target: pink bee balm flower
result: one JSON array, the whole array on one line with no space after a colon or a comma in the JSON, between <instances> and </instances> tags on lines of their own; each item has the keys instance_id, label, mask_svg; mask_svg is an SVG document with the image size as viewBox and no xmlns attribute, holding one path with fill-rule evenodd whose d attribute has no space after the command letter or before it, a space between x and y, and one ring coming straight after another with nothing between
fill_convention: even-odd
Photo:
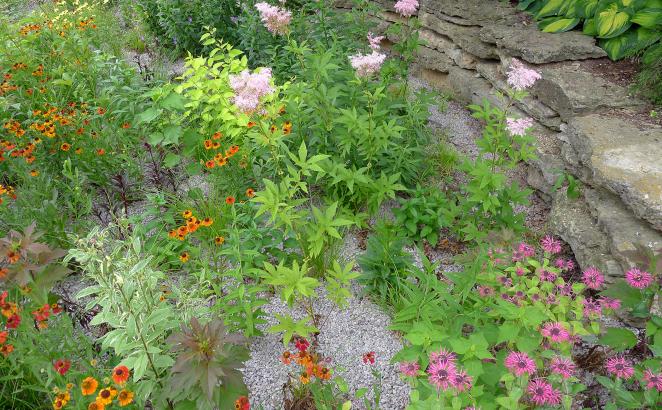
<instances>
[{"instance_id":1,"label":"pink bee balm flower","mask_svg":"<svg viewBox=\"0 0 662 410\"><path fill-rule=\"evenodd\" d=\"M456 359L455 353L446 350L442 348L439 352L430 352L430 362L434 362L444 364L449 363L454 364Z\"/></svg>"},{"instance_id":2,"label":"pink bee balm flower","mask_svg":"<svg viewBox=\"0 0 662 410\"><path fill-rule=\"evenodd\" d=\"M582 302L584 306L583 313L585 316L596 315L601 315L602 313L602 307L600 303L594 299L590 298L586 298Z\"/></svg>"},{"instance_id":3,"label":"pink bee balm flower","mask_svg":"<svg viewBox=\"0 0 662 410\"><path fill-rule=\"evenodd\" d=\"M645 271L642 271L636 268L633 268L626 272L625 278L628 284L633 287L639 289L644 289L648 287L653 281L653 276L649 273Z\"/></svg>"},{"instance_id":4,"label":"pink bee balm flower","mask_svg":"<svg viewBox=\"0 0 662 410\"><path fill-rule=\"evenodd\" d=\"M551 361L550 366L550 370L554 373L559 375L565 379L572 377L576 369L576 366L572 360L559 356L555 356Z\"/></svg>"},{"instance_id":5,"label":"pink bee balm flower","mask_svg":"<svg viewBox=\"0 0 662 410\"><path fill-rule=\"evenodd\" d=\"M420 369L420 365L416 362L401 362L399 366L400 372L404 375L410 377L416 377Z\"/></svg>"},{"instance_id":6,"label":"pink bee balm flower","mask_svg":"<svg viewBox=\"0 0 662 410\"><path fill-rule=\"evenodd\" d=\"M616 356L608 359L605 366L608 372L617 377L621 378L628 379L633 376L634 370L630 361L621 356Z\"/></svg>"},{"instance_id":7,"label":"pink bee balm flower","mask_svg":"<svg viewBox=\"0 0 662 410\"><path fill-rule=\"evenodd\" d=\"M472 377L468 375L465 371L457 371L451 378L451 383L454 388L459 391L464 391L470 389L472 385Z\"/></svg>"},{"instance_id":8,"label":"pink bee balm flower","mask_svg":"<svg viewBox=\"0 0 662 410\"><path fill-rule=\"evenodd\" d=\"M541 241L541 245L544 251L551 254L556 254L561 252L561 245L560 241L549 235L546 235Z\"/></svg>"},{"instance_id":9,"label":"pink bee balm flower","mask_svg":"<svg viewBox=\"0 0 662 410\"><path fill-rule=\"evenodd\" d=\"M536 366L534 361L525 353L515 352L511 352L506 358L504 363L507 368L517 376L521 376L522 374L526 373L530 375L536 371Z\"/></svg>"},{"instance_id":10,"label":"pink bee balm flower","mask_svg":"<svg viewBox=\"0 0 662 410\"><path fill-rule=\"evenodd\" d=\"M553 387L549 383L542 380L534 380L529 383L527 389L530 399L534 404L539 405L543 405L548 404L553 397Z\"/></svg>"},{"instance_id":11,"label":"pink bee balm flower","mask_svg":"<svg viewBox=\"0 0 662 410\"><path fill-rule=\"evenodd\" d=\"M367 39L369 43L370 48L374 51L379 51L381 44L382 40L386 37L382 36L376 36L372 33L371 32L367 34Z\"/></svg>"},{"instance_id":12,"label":"pink bee balm flower","mask_svg":"<svg viewBox=\"0 0 662 410\"><path fill-rule=\"evenodd\" d=\"M516 119L506 118L506 127L510 134L514 136L526 136L526 130L533 125L533 121L529 118L524 118Z\"/></svg>"},{"instance_id":13,"label":"pink bee balm flower","mask_svg":"<svg viewBox=\"0 0 662 410\"><path fill-rule=\"evenodd\" d=\"M409 17L415 14L418 10L419 4L417 0L401 0L396 2L394 6L395 11L404 17Z\"/></svg>"},{"instance_id":14,"label":"pink bee balm flower","mask_svg":"<svg viewBox=\"0 0 662 410\"><path fill-rule=\"evenodd\" d=\"M291 18L291 13L288 11L261 1L260 3L255 4L255 8L258 10L261 19L266 28L272 33L275 34L286 35L287 33Z\"/></svg>"},{"instance_id":15,"label":"pink bee balm flower","mask_svg":"<svg viewBox=\"0 0 662 410\"><path fill-rule=\"evenodd\" d=\"M536 71L525 67L523 63L516 59L512 59L507 75L507 81L510 86L517 91L521 91L531 87L535 82L541 78L540 74Z\"/></svg>"},{"instance_id":16,"label":"pink bee balm flower","mask_svg":"<svg viewBox=\"0 0 662 410\"><path fill-rule=\"evenodd\" d=\"M261 97L271 94L274 90L270 84L271 78L271 69L265 68L258 72L251 74L248 70L244 70L238 75L230 75L229 80L230 86L236 94L232 102L243 112L249 114L255 111L259 107Z\"/></svg>"},{"instance_id":17,"label":"pink bee balm flower","mask_svg":"<svg viewBox=\"0 0 662 410\"><path fill-rule=\"evenodd\" d=\"M569 340L570 335L563 325L558 322L552 322L545 324L541 330L541 334L545 337L549 338L552 342L564 342Z\"/></svg>"},{"instance_id":18,"label":"pink bee balm flower","mask_svg":"<svg viewBox=\"0 0 662 410\"><path fill-rule=\"evenodd\" d=\"M524 243L520 243L518 246L518 251L525 257L529 258L534 256L535 255L535 251L534 247L528 244Z\"/></svg>"},{"instance_id":19,"label":"pink bee balm flower","mask_svg":"<svg viewBox=\"0 0 662 410\"><path fill-rule=\"evenodd\" d=\"M431 384L435 385L438 390L448 390L452 385L452 379L456 373L456 369L454 363L448 362L444 363L438 362L432 362L427 371L429 376L428 379Z\"/></svg>"},{"instance_id":20,"label":"pink bee balm flower","mask_svg":"<svg viewBox=\"0 0 662 410\"><path fill-rule=\"evenodd\" d=\"M584 271L582 277L583 282L588 288L593 289L599 289L604 282L604 276L599 270L594 267L590 267Z\"/></svg>"},{"instance_id":21,"label":"pink bee balm flower","mask_svg":"<svg viewBox=\"0 0 662 410\"><path fill-rule=\"evenodd\" d=\"M485 298L493 295L494 293L494 289L488 286L484 286L480 285L478 288L478 292L481 297Z\"/></svg>"},{"instance_id":22,"label":"pink bee balm flower","mask_svg":"<svg viewBox=\"0 0 662 410\"><path fill-rule=\"evenodd\" d=\"M598 300L603 309L607 309L616 310L620 308L621 306L621 301L618 299L606 297L602 297Z\"/></svg>"},{"instance_id":23,"label":"pink bee balm flower","mask_svg":"<svg viewBox=\"0 0 662 410\"><path fill-rule=\"evenodd\" d=\"M662 373L655 374L649 369L645 369L643 378L647 389L655 389L659 392L662 391Z\"/></svg>"},{"instance_id":24,"label":"pink bee balm flower","mask_svg":"<svg viewBox=\"0 0 662 410\"><path fill-rule=\"evenodd\" d=\"M387 55L374 51L370 54L364 55L360 53L349 57L351 65L355 69L358 76L361 77L367 77L379 71Z\"/></svg>"}]
</instances>

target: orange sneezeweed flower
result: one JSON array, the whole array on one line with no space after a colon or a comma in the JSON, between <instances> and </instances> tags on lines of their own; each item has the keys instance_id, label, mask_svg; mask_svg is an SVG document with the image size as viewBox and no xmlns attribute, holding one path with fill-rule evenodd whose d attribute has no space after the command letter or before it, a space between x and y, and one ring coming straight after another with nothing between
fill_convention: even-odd
<instances>
[{"instance_id":1,"label":"orange sneezeweed flower","mask_svg":"<svg viewBox=\"0 0 662 410\"><path fill-rule=\"evenodd\" d=\"M125 129L131 128L130 127L130 123L124 123L123 125L122 123L122 128Z\"/></svg>"},{"instance_id":2,"label":"orange sneezeweed flower","mask_svg":"<svg viewBox=\"0 0 662 410\"><path fill-rule=\"evenodd\" d=\"M130 391L124 389L120 391L118 398L118 402L120 407L123 407L129 404L133 401L134 393Z\"/></svg>"},{"instance_id":3,"label":"orange sneezeweed flower","mask_svg":"<svg viewBox=\"0 0 662 410\"><path fill-rule=\"evenodd\" d=\"M292 124L290 121L286 121L283 126L283 132L285 135L289 135L291 132L292 128Z\"/></svg>"},{"instance_id":4,"label":"orange sneezeweed flower","mask_svg":"<svg viewBox=\"0 0 662 410\"><path fill-rule=\"evenodd\" d=\"M80 155L83 151L83 149L81 148L77 148L74 152L76 153L74 154Z\"/></svg>"},{"instance_id":5,"label":"orange sneezeweed flower","mask_svg":"<svg viewBox=\"0 0 662 410\"><path fill-rule=\"evenodd\" d=\"M289 365L291 362L291 353L288 351L284 351L281 357L281 362L287 365Z\"/></svg>"},{"instance_id":6,"label":"orange sneezeweed flower","mask_svg":"<svg viewBox=\"0 0 662 410\"><path fill-rule=\"evenodd\" d=\"M9 263L12 264L16 263L20 259L20 255L18 252L12 251L11 250L7 253L6 257Z\"/></svg>"},{"instance_id":7,"label":"orange sneezeweed flower","mask_svg":"<svg viewBox=\"0 0 662 410\"><path fill-rule=\"evenodd\" d=\"M310 377L306 372L302 372L300 376L300 380L303 385L308 384L310 381Z\"/></svg>"},{"instance_id":8,"label":"orange sneezeweed flower","mask_svg":"<svg viewBox=\"0 0 662 410\"><path fill-rule=\"evenodd\" d=\"M97 402L103 404L104 406L110 404L112 401L112 395L111 391L109 387L108 387L101 389L98 394L96 400Z\"/></svg>"},{"instance_id":9,"label":"orange sneezeweed flower","mask_svg":"<svg viewBox=\"0 0 662 410\"><path fill-rule=\"evenodd\" d=\"M0 346L0 353L7 357L13 352L14 348L15 347L11 344L7 344Z\"/></svg>"},{"instance_id":10,"label":"orange sneezeweed flower","mask_svg":"<svg viewBox=\"0 0 662 410\"><path fill-rule=\"evenodd\" d=\"M33 177L35 177L39 175L39 171L34 169L30 171L30 175Z\"/></svg>"},{"instance_id":11,"label":"orange sneezeweed flower","mask_svg":"<svg viewBox=\"0 0 662 410\"><path fill-rule=\"evenodd\" d=\"M255 192L252 188L248 188L246 191L246 196L249 198L253 198L255 196Z\"/></svg>"},{"instance_id":12,"label":"orange sneezeweed flower","mask_svg":"<svg viewBox=\"0 0 662 410\"><path fill-rule=\"evenodd\" d=\"M189 260L190 256L188 252L182 252L179 257L182 263L186 263Z\"/></svg>"},{"instance_id":13,"label":"orange sneezeweed flower","mask_svg":"<svg viewBox=\"0 0 662 410\"><path fill-rule=\"evenodd\" d=\"M220 246L221 245L224 243L225 239L223 236L216 236L214 240L215 244Z\"/></svg>"},{"instance_id":14,"label":"orange sneezeweed flower","mask_svg":"<svg viewBox=\"0 0 662 410\"><path fill-rule=\"evenodd\" d=\"M114 368L112 377L114 382L120 385L122 385L127 382L128 379L130 375L130 371L127 367L123 365L120 365Z\"/></svg>"},{"instance_id":15,"label":"orange sneezeweed flower","mask_svg":"<svg viewBox=\"0 0 662 410\"><path fill-rule=\"evenodd\" d=\"M92 377L87 377L82 381L81 385L81 389L82 395L86 396L89 395L93 394L96 390L98 386L98 381Z\"/></svg>"},{"instance_id":16,"label":"orange sneezeweed flower","mask_svg":"<svg viewBox=\"0 0 662 410\"><path fill-rule=\"evenodd\" d=\"M219 167L222 167L226 165L227 163L227 158L226 158L222 156L221 157L220 159L217 159L217 163Z\"/></svg>"},{"instance_id":17,"label":"orange sneezeweed flower","mask_svg":"<svg viewBox=\"0 0 662 410\"><path fill-rule=\"evenodd\" d=\"M213 145L213 149L219 149L221 146L222 145L218 142L214 142Z\"/></svg>"},{"instance_id":18,"label":"orange sneezeweed flower","mask_svg":"<svg viewBox=\"0 0 662 410\"><path fill-rule=\"evenodd\" d=\"M169 238L173 239L177 237L178 235L176 230L170 230L168 234Z\"/></svg>"},{"instance_id":19,"label":"orange sneezeweed flower","mask_svg":"<svg viewBox=\"0 0 662 410\"><path fill-rule=\"evenodd\" d=\"M182 212L182 216L186 219L188 219L192 217L193 215L192 211L190 210L186 210Z\"/></svg>"},{"instance_id":20,"label":"orange sneezeweed flower","mask_svg":"<svg viewBox=\"0 0 662 410\"><path fill-rule=\"evenodd\" d=\"M213 141L208 139L209 140L205 140L203 144L206 150L210 150L213 146Z\"/></svg>"},{"instance_id":21,"label":"orange sneezeweed flower","mask_svg":"<svg viewBox=\"0 0 662 410\"><path fill-rule=\"evenodd\" d=\"M69 151L69 150L71 147L71 145L67 143L62 143L60 147L61 150L64 151Z\"/></svg>"},{"instance_id":22,"label":"orange sneezeweed flower","mask_svg":"<svg viewBox=\"0 0 662 410\"><path fill-rule=\"evenodd\" d=\"M222 133L220 132L216 132L212 135L212 139L217 140L221 138L222 137Z\"/></svg>"},{"instance_id":23,"label":"orange sneezeweed flower","mask_svg":"<svg viewBox=\"0 0 662 410\"><path fill-rule=\"evenodd\" d=\"M227 196L225 202L229 205L233 205L236 201L236 199L232 196Z\"/></svg>"},{"instance_id":24,"label":"orange sneezeweed flower","mask_svg":"<svg viewBox=\"0 0 662 410\"><path fill-rule=\"evenodd\" d=\"M250 121L252 122L248 122L247 125L247 127L250 128L254 127L256 124L257 123Z\"/></svg>"},{"instance_id":25,"label":"orange sneezeweed flower","mask_svg":"<svg viewBox=\"0 0 662 410\"><path fill-rule=\"evenodd\" d=\"M97 152L97 155L101 156L105 154L105 150L102 148L98 149L97 148L96 154Z\"/></svg>"},{"instance_id":26,"label":"orange sneezeweed flower","mask_svg":"<svg viewBox=\"0 0 662 410\"><path fill-rule=\"evenodd\" d=\"M203 226L207 227L212 225L213 223L213 219L208 217L206 218L204 218L201 222L202 226Z\"/></svg>"},{"instance_id":27,"label":"orange sneezeweed flower","mask_svg":"<svg viewBox=\"0 0 662 410\"><path fill-rule=\"evenodd\" d=\"M215 164L214 160L208 160L207 162L206 160L205 166L210 169L214 168L216 166L216 162Z\"/></svg>"},{"instance_id":28,"label":"orange sneezeweed flower","mask_svg":"<svg viewBox=\"0 0 662 410\"><path fill-rule=\"evenodd\" d=\"M177 231L178 233L178 235L185 236L189 231L187 226L180 226Z\"/></svg>"},{"instance_id":29,"label":"orange sneezeweed flower","mask_svg":"<svg viewBox=\"0 0 662 410\"><path fill-rule=\"evenodd\" d=\"M105 409L105 405L97 401L94 401L88 405L88 410L103 410Z\"/></svg>"}]
</instances>

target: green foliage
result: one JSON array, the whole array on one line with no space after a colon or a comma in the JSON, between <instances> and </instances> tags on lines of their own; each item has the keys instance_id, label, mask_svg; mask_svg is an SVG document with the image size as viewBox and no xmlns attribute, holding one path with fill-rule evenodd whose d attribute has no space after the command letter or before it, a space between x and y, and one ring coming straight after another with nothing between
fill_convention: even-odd
<instances>
[{"instance_id":1,"label":"green foliage","mask_svg":"<svg viewBox=\"0 0 662 410\"><path fill-rule=\"evenodd\" d=\"M637 77L636 83L634 87L636 91L652 101L655 105L662 105L662 44L658 43L647 50L641 57L641 70Z\"/></svg>"},{"instance_id":2,"label":"green foliage","mask_svg":"<svg viewBox=\"0 0 662 410\"><path fill-rule=\"evenodd\" d=\"M658 0L519 0L519 9L530 11L539 21L539 27L546 32L561 32L570 30L582 23L584 34L597 37L601 46L613 61L633 55L648 48L659 41L662 37L662 2Z\"/></svg>"},{"instance_id":3,"label":"green foliage","mask_svg":"<svg viewBox=\"0 0 662 410\"><path fill-rule=\"evenodd\" d=\"M392 303L398 300L403 289L406 285L413 260L410 254L403 249L406 241L399 233L399 228L393 223L381 220L377 223L374 233L368 238L366 252L357 259L362 271L358 281L364 285L367 291L374 294L384 303Z\"/></svg>"},{"instance_id":4,"label":"green foliage","mask_svg":"<svg viewBox=\"0 0 662 410\"><path fill-rule=\"evenodd\" d=\"M444 193L433 188L424 188L417 186L416 190L412 192L411 198L407 199L399 199L400 207L393 210L397 223L405 228L407 236L411 237L418 241L425 240L433 246L437 246L439 231L445 226L449 226L451 221L445 221L445 214L448 204L448 199Z\"/></svg>"},{"instance_id":5,"label":"green foliage","mask_svg":"<svg viewBox=\"0 0 662 410\"><path fill-rule=\"evenodd\" d=\"M179 51L189 52L196 54L203 51L204 47L199 43L199 39L205 32L205 27L215 28L224 41L235 44L237 39L235 23L230 19L239 13L239 3L233 1L221 0L139 0L136 5L150 28L165 46L174 48Z\"/></svg>"}]
</instances>

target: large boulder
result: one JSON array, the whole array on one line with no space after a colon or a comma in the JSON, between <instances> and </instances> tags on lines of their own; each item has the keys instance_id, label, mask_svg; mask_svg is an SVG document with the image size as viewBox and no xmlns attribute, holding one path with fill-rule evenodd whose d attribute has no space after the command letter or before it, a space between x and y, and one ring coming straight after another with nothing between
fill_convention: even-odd
<instances>
[{"instance_id":1,"label":"large boulder","mask_svg":"<svg viewBox=\"0 0 662 410\"><path fill-rule=\"evenodd\" d=\"M500 48L507 50L509 54L534 64L539 64L572 60L606 57L605 51L596 46L594 39L579 32L552 33L544 33L534 26L520 27L493 24L483 28L478 35L483 42L495 44Z\"/></svg>"},{"instance_id":2,"label":"large boulder","mask_svg":"<svg viewBox=\"0 0 662 410\"><path fill-rule=\"evenodd\" d=\"M572 118L568 123L566 135L574 156L566 155L566 158L579 174L591 185L605 188L617 195L637 216L650 222L655 229L662 231L662 127L653 125L644 125L639 121L631 118L627 112L619 112L619 116L613 113L591 114Z\"/></svg>"}]
</instances>

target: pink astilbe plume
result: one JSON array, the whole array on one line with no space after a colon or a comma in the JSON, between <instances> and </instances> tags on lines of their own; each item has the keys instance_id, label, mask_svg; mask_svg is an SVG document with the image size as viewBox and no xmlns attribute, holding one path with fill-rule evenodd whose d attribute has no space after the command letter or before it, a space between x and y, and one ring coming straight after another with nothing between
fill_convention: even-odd
<instances>
[{"instance_id":1,"label":"pink astilbe plume","mask_svg":"<svg viewBox=\"0 0 662 410\"><path fill-rule=\"evenodd\" d=\"M420 365L416 362L401 362L399 365L400 372L404 375L410 377L416 377L420 369Z\"/></svg>"},{"instance_id":2,"label":"pink astilbe plume","mask_svg":"<svg viewBox=\"0 0 662 410\"><path fill-rule=\"evenodd\" d=\"M549 235L546 235L541 241L541 245L544 251L551 254L556 254L561 252L561 242Z\"/></svg>"},{"instance_id":3,"label":"pink astilbe plume","mask_svg":"<svg viewBox=\"0 0 662 410\"><path fill-rule=\"evenodd\" d=\"M516 119L506 118L506 127L510 134L514 136L526 136L526 130L533 125L533 120L529 118L524 118Z\"/></svg>"},{"instance_id":4,"label":"pink astilbe plume","mask_svg":"<svg viewBox=\"0 0 662 410\"><path fill-rule=\"evenodd\" d=\"M573 375L576 370L576 366L572 360L570 359L558 356L555 356L550 363L550 370L554 373L560 375L562 378L567 379L573 376Z\"/></svg>"},{"instance_id":5,"label":"pink astilbe plume","mask_svg":"<svg viewBox=\"0 0 662 410\"><path fill-rule=\"evenodd\" d=\"M364 55L360 53L349 57L351 65L355 69L358 76L361 77L367 77L379 71L387 55L378 52L374 51L370 54Z\"/></svg>"},{"instance_id":6,"label":"pink astilbe plume","mask_svg":"<svg viewBox=\"0 0 662 410\"><path fill-rule=\"evenodd\" d=\"M394 8L396 12L404 17L409 17L415 14L418 10L419 4L417 0L400 0L394 4Z\"/></svg>"},{"instance_id":7,"label":"pink astilbe plume","mask_svg":"<svg viewBox=\"0 0 662 410\"><path fill-rule=\"evenodd\" d=\"M656 373L658 374L653 373L649 368L644 371L643 379L645 383L647 389L655 389L659 392L662 391L662 373Z\"/></svg>"},{"instance_id":8,"label":"pink astilbe plume","mask_svg":"<svg viewBox=\"0 0 662 410\"><path fill-rule=\"evenodd\" d=\"M589 267L583 272L582 277L583 282L588 288L593 289L599 289L604 282L604 276L597 268L593 267Z\"/></svg>"},{"instance_id":9,"label":"pink astilbe plume","mask_svg":"<svg viewBox=\"0 0 662 410\"><path fill-rule=\"evenodd\" d=\"M640 270L636 268L632 268L626 272L625 277L627 283L631 286L638 289L644 289L651 285L653 281L653 276L648 272Z\"/></svg>"},{"instance_id":10,"label":"pink astilbe plume","mask_svg":"<svg viewBox=\"0 0 662 410\"><path fill-rule=\"evenodd\" d=\"M605 366L607 371L611 374L619 378L628 379L632 377L634 373L634 369L630 361L626 359L622 356L616 356L608 359Z\"/></svg>"},{"instance_id":11,"label":"pink astilbe plume","mask_svg":"<svg viewBox=\"0 0 662 410\"><path fill-rule=\"evenodd\" d=\"M261 2L254 5L258 11L261 19L266 28L273 34L285 35L287 34L291 18L291 12L269 4L267 3Z\"/></svg>"},{"instance_id":12,"label":"pink astilbe plume","mask_svg":"<svg viewBox=\"0 0 662 410\"><path fill-rule=\"evenodd\" d=\"M386 37L382 36L376 36L372 33L371 32L367 34L367 38L369 45L370 48L374 51L379 51L380 49L382 40Z\"/></svg>"},{"instance_id":13,"label":"pink astilbe plume","mask_svg":"<svg viewBox=\"0 0 662 410\"><path fill-rule=\"evenodd\" d=\"M536 71L525 67L523 63L516 59L512 59L511 63L508 69L507 76L507 81L510 86L517 91L521 91L531 87L535 82L541 78L540 74Z\"/></svg>"},{"instance_id":14,"label":"pink astilbe plume","mask_svg":"<svg viewBox=\"0 0 662 410\"><path fill-rule=\"evenodd\" d=\"M551 341L560 343L570 340L570 334L561 323L557 322L551 322L546 324L545 324L541 330L541 334L545 337L549 338Z\"/></svg>"},{"instance_id":15,"label":"pink astilbe plume","mask_svg":"<svg viewBox=\"0 0 662 410\"><path fill-rule=\"evenodd\" d=\"M254 112L258 107L260 103L260 98L272 93L274 90L270 84L271 78L271 69L265 68L259 72L251 74L248 70L244 70L238 75L230 75L229 80L230 86L233 90L235 94L233 102L242 112L250 114Z\"/></svg>"},{"instance_id":16,"label":"pink astilbe plume","mask_svg":"<svg viewBox=\"0 0 662 410\"><path fill-rule=\"evenodd\" d=\"M505 366L513 373L517 376L520 376L526 373L530 375L536 371L536 366L534 361L525 353L516 352L512 352L505 358Z\"/></svg>"},{"instance_id":17,"label":"pink astilbe plume","mask_svg":"<svg viewBox=\"0 0 662 410\"><path fill-rule=\"evenodd\" d=\"M443 363L439 362L432 362L427 371L428 375L428 379L431 384L435 386L439 390L448 390L452 385L452 380L456 373L455 364L450 362Z\"/></svg>"}]
</instances>

